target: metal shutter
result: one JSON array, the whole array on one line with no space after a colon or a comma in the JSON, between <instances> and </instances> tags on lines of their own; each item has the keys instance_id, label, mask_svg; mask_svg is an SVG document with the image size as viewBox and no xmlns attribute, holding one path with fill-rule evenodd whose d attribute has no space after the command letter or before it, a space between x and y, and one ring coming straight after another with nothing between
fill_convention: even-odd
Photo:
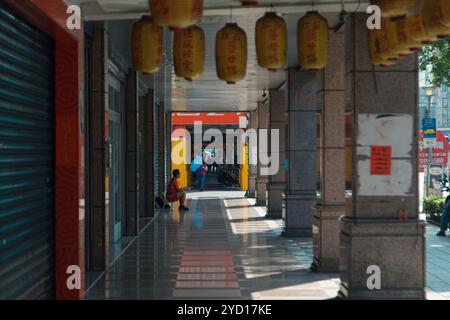
<instances>
[{"instance_id":1,"label":"metal shutter","mask_svg":"<svg viewBox=\"0 0 450 320\"><path fill-rule=\"evenodd\" d=\"M0 4L0 299L45 299L54 297L54 214L54 115L53 44L52 40L17 17L3 5Z\"/></svg>"}]
</instances>

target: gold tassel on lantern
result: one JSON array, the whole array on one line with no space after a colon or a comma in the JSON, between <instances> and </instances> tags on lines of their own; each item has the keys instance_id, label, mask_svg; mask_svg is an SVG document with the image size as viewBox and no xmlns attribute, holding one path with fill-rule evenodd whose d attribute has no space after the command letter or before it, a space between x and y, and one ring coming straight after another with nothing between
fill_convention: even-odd
<instances>
[{"instance_id":1,"label":"gold tassel on lantern","mask_svg":"<svg viewBox=\"0 0 450 320\"><path fill-rule=\"evenodd\" d=\"M261 67L273 71L281 68L285 65L287 58L287 33L286 22L274 12L267 12L264 17L260 18L257 22L256 27L256 47L258 62Z\"/></svg>"},{"instance_id":2,"label":"gold tassel on lantern","mask_svg":"<svg viewBox=\"0 0 450 320\"><path fill-rule=\"evenodd\" d=\"M205 36L203 30L197 26L193 26L186 29L181 30L174 33L173 48L174 63L176 75L190 81L199 77L203 74L205 59Z\"/></svg>"},{"instance_id":3,"label":"gold tassel on lantern","mask_svg":"<svg viewBox=\"0 0 450 320\"><path fill-rule=\"evenodd\" d=\"M443 24L441 9L441 0L424 0L424 4L422 12L423 22L426 31L431 35L435 36L440 39L445 38L450 34L450 27Z\"/></svg>"},{"instance_id":4,"label":"gold tassel on lantern","mask_svg":"<svg viewBox=\"0 0 450 320\"><path fill-rule=\"evenodd\" d=\"M217 74L220 79L227 82L229 84L233 84L245 78L247 69L247 38L244 30L238 27L236 23L227 23L226 26L219 31L216 36L215 52L216 56L216 64Z\"/></svg>"},{"instance_id":5,"label":"gold tassel on lantern","mask_svg":"<svg viewBox=\"0 0 450 320\"><path fill-rule=\"evenodd\" d=\"M420 8L421 0L372 0L371 3L380 7L382 17L387 18L398 18L406 16L408 14L412 13L419 8Z\"/></svg>"},{"instance_id":6,"label":"gold tassel on lantern","mask_svg":"<svg viewBox=\"0 0 450 320\"><path fill-rule=\"evenodd\" d=\"M158 25L168 25L174 29L183 29L194 25L199 22L203 13L203 0L149 0L150 12Z\"/></svg>"},{"instance_id":7,"label":"gold tassel on lantern","mask_svg":"<svg viewBox=\"0 0 450 320\"><path fill-rule=\"evenodd\" d=\"M132 52L133 66L136 71L146 74L150 74L159 71L162 61L162 56L164 48L163 37L163 28L156 25L150 16L143 16L140 20L133 25L132 32Z\"/></svg>"},{"instance_id":8,"label":"gold tassel on lantern","mask_svg":"<svg viewBox=\"0 0 450 320\"><path fill-rule=\"evenodd\" d=\"M316 70L325 68L328 62L328 24L327 20L316 12L308 12L304 17L299 20L298 25L298 52L300 65L305 69Z\"/></svg>"}]
</instances>

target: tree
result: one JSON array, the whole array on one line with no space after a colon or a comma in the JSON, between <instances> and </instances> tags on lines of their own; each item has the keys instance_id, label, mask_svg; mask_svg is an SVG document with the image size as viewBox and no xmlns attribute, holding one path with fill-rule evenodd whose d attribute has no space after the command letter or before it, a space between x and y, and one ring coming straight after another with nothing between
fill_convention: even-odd
<instances>
[{"instance_id":1,"label":"tree","mask_svg":"<svg viewBox=\"0 0 450 320\"><path fill-rule=\"evenodd\" d=\"M432 76L430 80L435 87L447 86L450 82L450 38L446 39L440 40L435 42L431 45L423 47L420 53L419 59L420 71L430 71Z\"/></svg>"}]
</instances>

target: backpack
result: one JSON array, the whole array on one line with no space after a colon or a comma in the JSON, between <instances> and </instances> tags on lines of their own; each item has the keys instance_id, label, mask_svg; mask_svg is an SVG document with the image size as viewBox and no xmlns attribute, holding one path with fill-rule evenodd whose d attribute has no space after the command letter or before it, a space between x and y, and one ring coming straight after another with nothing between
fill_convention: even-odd
<instances>
[{"instance_id":1,"label":"backpack","mask_svg":"<svg viewBox=\"0 0 450 320\"><path fill-rule=\"evenodd\" d=\"M158 209L169 209L170 207L167 203L164 207L164 202L160 197L156 197L155 200L155 207Z\"/></svg>"}]
</instances>

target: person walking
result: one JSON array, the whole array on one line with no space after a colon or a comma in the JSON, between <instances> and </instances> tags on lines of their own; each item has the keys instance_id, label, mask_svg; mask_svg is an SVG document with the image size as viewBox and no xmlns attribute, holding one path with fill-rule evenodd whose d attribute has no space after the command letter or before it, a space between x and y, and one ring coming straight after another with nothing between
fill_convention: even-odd
<instances>
[{"instance_id":1,"label":"person walking","mask_svg":"<svg viewBox=\"0 0 450 320\"><path fill-rule=\"evenodd\" d=\"M206 177L208 169L207 168L205 161L203 161L201 166L199 167L197 171L197 175L199 180L199 183L200 191L204 191L206 186Z\"/></svg>"},{"instance_id":2,"label":"person walking","mask_svg":"<svg viewBox=\"0 0 450 320\"><path fill-rule=\"evenodd\" d=\"M446 232L448 228L449 219L450 211L450 196L447 196L445 203L443 212L441 216L440 226L440 230L437 234L437 236L441 236L442 237L446 236Z\"/></svg>"}]
</instances>

